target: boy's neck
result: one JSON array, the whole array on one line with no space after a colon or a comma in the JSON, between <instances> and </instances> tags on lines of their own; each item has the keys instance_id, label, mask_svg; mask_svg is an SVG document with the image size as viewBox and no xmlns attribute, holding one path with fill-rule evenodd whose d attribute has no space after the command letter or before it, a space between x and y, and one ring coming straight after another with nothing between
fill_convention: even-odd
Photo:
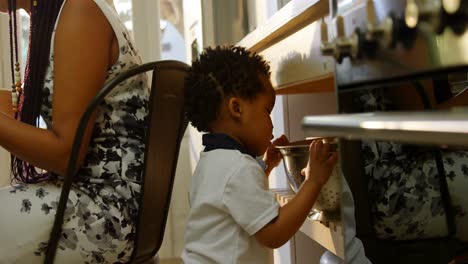
<instances>
[{"instance_id":1,"label":"boy's neck","mask_svg":"<svg viewBox=\"0 0 468 264\"><path fill-rule=\"evenodd\" d=\"M257 157L252 153L249 153L247 149L242 145L234 139L228 135L224 133L207 133L209 134L204 134L202 137L202 143L205 147L204 151L207 152L218 149L237 150L244 154L247 154L255 158Z\"/></svg>"},{"instance_id":2,"label":"boy's neck","mask_svg":"<svg viewBox=\"0 0 468 264\"><path fill-rule=\"evenodd\" d=\"M210 133L217 134L223 134L227 135L237 142L238 143L243 146L245 146L244 145L240 139L233 133L232 134L232 130L220 129L212 129L211 128Z\"/></svg>"},{"instance_id":3,"label":"boy's neck","mask_svg":"<svg viewBox=\"0 0 468 264\"><path fill-rule=\"evenodd\" d=\"M229 115L228 110L229 109L225 108L220 111L220 112L216 120L212 122L209 126L209 132L212 133L220 134L224 134L230 137L243 147L245 147L245 145L242 139L242 132L239 127L238 123Z\"/></svg>"}]
</instances>

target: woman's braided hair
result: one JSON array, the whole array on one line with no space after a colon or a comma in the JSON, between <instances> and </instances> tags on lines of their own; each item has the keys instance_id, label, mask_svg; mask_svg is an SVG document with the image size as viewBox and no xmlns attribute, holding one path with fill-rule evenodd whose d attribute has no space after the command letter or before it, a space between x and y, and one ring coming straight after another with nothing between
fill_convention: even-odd
<instances>
[{"instance_id":1,"label":"woman's braided hair","mask_svg":"<svg viewBox=\"0 0 468 264\"><path fill-rule=\"evenodd\" d=\"M57 18L64 0L51 0L37 1L35 5L33 0L31 0L31 11L29 43L27 62L25 69L24 87L24 91L20 99L17 117L17 119L23 122L34 126L38 126L40 112L43 101L43 95L42 90L44 85L46 70L49 63L49 59L52 36ZM29 183L33 183L49 179L54 176L48 173L39 173L34 166L12 155L11 169L14 179L19 182ZM17 5L15 4L9 4L10 14L14 12L13 8ZM14 35L14 32L9 33Z\"/></svg>"}]
</instances>

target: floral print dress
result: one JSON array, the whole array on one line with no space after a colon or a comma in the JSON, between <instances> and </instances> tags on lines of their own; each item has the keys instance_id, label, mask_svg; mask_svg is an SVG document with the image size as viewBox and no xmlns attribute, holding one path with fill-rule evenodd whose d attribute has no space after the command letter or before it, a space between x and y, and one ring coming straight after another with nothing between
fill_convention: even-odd
<instances>
[{"instance_id":1,"label":"floral print dress","mask_svg":"<svg viewBox=\"0 0 468 264\"><path fill-rule=\"evenodd\" d=\"M123 82L110 94L105 99L101 106L87 154L70 193L64 220L63 229L56 256L56 263L123 263L128 261L132 253L135 236L135 229L142 178L145 130L148 113L149 91L147 85L146 75L140 75ZM44 259L46 247L48 242L60 193L61 181L34 184L24 184L0 189L0 263L41 263ZM110 23L118 40L120 51L118 61L108 70L107 81L119 74L141 63L124 25L120 22L114 9L104 0L94 0ZM44 96L41 113L45 123L50 124L52 120L52 97L54 89L54 73L53 53L54 33L52 40L50 59L43 90Z\"/></svg>"},{"instance_id":2,"label":"floral print dress","mask_svg":"<svg viewBox=\"0 0 468 264\"><path fill-rule=\"evenodd\" d=\"M406 240L444 237L448 235L446 212L441 196L439 176L433 151L427 147L403 144L385 141L363 141L362 146L363 156L368 183L370 206L372 211L375 234L381 239L396 240ZM468 152L460 150L441 150L442 158L450 196L455 215L456 237L463 241L468 241L468 197L466 193L468 189ZM383 89L362 91L354 97L356 101L355 106L360 107L360 112L367 112L395 110L392 102L388 100Z\"/></svg>"}]
</instances>

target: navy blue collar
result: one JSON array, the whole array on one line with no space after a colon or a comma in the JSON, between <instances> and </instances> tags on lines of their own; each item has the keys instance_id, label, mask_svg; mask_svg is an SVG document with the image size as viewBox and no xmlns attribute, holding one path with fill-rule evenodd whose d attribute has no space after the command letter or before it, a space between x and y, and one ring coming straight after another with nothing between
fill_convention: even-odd
<instances>
[{"instance_id":1,"label":"navy blue collar","mask_svg":"<svg viewBox=\"0 0 468 264\"><path fill-rule=\"evenodd\" d=\"M248 154L254 158L256 156L248 152L246 148L236 141L231 137L225 134L217 133L210 133L208 134L204 134L202 137L202 143L205 147L204 152L207 152L213 150L220 149L224 149L237 150L244 154Z\"/></svg>"}]
</instances>

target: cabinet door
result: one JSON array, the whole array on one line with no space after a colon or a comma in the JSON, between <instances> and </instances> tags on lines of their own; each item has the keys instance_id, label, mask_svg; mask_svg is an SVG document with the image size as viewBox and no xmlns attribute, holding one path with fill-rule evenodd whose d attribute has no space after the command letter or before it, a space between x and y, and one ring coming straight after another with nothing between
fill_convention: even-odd
<instances>
[{"instance_id":1,"label":"cabinet door","mask_svg":"<svg viewBox=\"0 0 468 264\"><path fill-rule=\"evenodd\" d=\"M326 249L316 242L301 232L299 232L294 236L295 258L295 264L320 264L320 258Z\"/></svg>"}]
</instances>

